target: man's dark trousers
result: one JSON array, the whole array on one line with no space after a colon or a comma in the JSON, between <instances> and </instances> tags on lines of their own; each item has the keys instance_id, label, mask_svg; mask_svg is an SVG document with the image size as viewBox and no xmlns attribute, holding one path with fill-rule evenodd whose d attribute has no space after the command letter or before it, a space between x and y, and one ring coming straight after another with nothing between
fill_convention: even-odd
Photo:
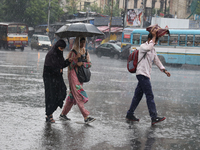
<instances>
[{"instance_id":1,"label":"man's dark trousers","mask_svg":"<svg viewBox=\"0 0 200 150\"><path fill-rule=\"evenodd\" d=\"M156 106L154 100L154 96L152 90L151 83L149 78L143 75L136 75L136 76L138 80L138 84L135 90L135 93L133 98L132 101L130 108L127 113L127 115L133 115L135 110L137 107L142 98L143 94L143 92L146 96L146 99L149 112L151 118L156 118L157 116Z\"/></svg>"}]
</instances>

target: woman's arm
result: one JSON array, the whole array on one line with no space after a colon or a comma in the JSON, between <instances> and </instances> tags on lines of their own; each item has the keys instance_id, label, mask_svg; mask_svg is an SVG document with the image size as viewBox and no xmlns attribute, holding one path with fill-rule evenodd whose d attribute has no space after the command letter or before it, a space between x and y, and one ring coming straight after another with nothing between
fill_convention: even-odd
<instances>
[{"instance_id":1,"label":"woman's arm","mask_svg":"<svg viewBox=\"0 0 200 150\"><path fill-rule=\"evenodd\" d=\"M90 62L83 62L83 66L86 68L90 68L92 65L92 63Z\"/></svg>"},{"instance_id":2,"label":"woman's arm","mask_svg":"<svg viewBox=\"0 0 200 150\"><path fill-rule=\"evenodd\" d=\"M72 53L69 55L69 61L71 58L71 63L69 65L69 69L71 70L75 68L76 65L77 67L78 63L78 58L82 56L78 53L77 56L74 52L70 52Z\"/></svg>"},{"instance_id":3,"label":"woman's arm","mask_svg":"<svg viewBox=\"0 0 200 150\"><path fill-rule=\"evenodd\" d=\"M67 67L68 66L69 66L72 61L72 59L67 59L64 61L64 65L63 68Z\"/></svg>"},{"instance_id":4,"label":"woman's arm","mask_svg":"<svg viewBox=\"0 0 200 150\"><path fill-rule=\"evenodd\" d=\"M86 57L87 61L88 62L84 62L83 64L85 68L90 68L92 65L89 52L87 50L87 59Z\"/></svg>"}]
</instances>

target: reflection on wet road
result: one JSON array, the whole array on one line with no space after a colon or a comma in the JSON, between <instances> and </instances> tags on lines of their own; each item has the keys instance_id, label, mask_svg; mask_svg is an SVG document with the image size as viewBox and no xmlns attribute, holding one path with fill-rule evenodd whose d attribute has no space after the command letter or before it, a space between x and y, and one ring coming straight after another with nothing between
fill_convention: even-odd
<instances>
[{"instance_id":1,"label":"reflection on wet road","mask_svg":"<svg viewBox=\"0 0 200 150\"><path fill-rule=\"evenodd\" d=\"M36 150L51 150L55 149L64 150L68 149L89 150L87 149L96 150L131 150L129 149L138 150L191 150L200 149L199 143L200 129L200 113L199 115L200 105L199 101L200 93L200 67L196 66L184 66L180 68L174 68L166 65L167 70L173 75L168 79L156 66L153 66L152 77L152 86L154 93L158 114L167 118L166 120L155 126L151 126L151 121L149 116L145 96L136 110L135 114L141 121L137 123L127 123L125 119L126 112L131 102L137 82L135 75L127 72L125 60L117 60L104 57L98 58L95 54L91 54L92 64L91 70L92 74L91 81L84 85L86 91L89 97L89 101L85 106L97 120L89 125L80 124L76 122L84 122L77 106L73 107L72 111L67 116L73 120L66 122L59 120L60 108L58 108L54 115L56 123L51 125L45 123L44 102L44 93L42 75L44 60L46 53L45 51L32 51L28 47L24 52L18 51L0 51L0 118L1 122L0 127L0 149L18 150ZM67 69L65 69L64 78L68 88L67 73ZM66 51L65 56L67 55L68 51Z\"/></svg>"}]
</instances>

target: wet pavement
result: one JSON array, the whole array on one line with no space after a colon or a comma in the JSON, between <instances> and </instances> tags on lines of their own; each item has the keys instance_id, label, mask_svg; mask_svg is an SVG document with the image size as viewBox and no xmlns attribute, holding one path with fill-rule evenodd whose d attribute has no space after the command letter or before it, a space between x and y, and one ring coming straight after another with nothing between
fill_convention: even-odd
<instances>
[{"instance_id":1,"label":"wet pavement","mask_svg":"<svg viewBox=\"0 0 200 150\"><path fill-rule=\"evenodd\" d=\"M83 118L77 106L74 106L67 116L73 120L67 122L59 120L59 115L62 111L59 107L54 114L55 124L50 124L45 123L44 95L44 89L42 77L42 72L46 51L31 51L29 47L22 52L18 50L14 51L10 51L0 50L0 118L1 122L0 127L0 149L3 150L63 150L69 149L70 150L196 150L200 149L200 116L199 112L200 108L200 67L185 65L180 68L166 66L167 70L173 75L169 78L164 74L155 66L153 66L152 77L151 81L158 113L161 116L166 116L166 120L151 127L151 121L149 116L145 96L136 110L135 115L140 118L140 122L130 124L126 122L125 116L131 102L137 82L135 75L127 72L126 67L126 61L111 59L106 57L98 58L95 54L91 54L92 63L93 65L91 69L92 74L91 81L83 86L89 97L89 101L85 106L97 120L89 125L81 124ZM64 76L65 82L68 88L67 73L67 69L64 69ZM63 54L67 55L68 51Z\"/></svg>"}]
</instances>

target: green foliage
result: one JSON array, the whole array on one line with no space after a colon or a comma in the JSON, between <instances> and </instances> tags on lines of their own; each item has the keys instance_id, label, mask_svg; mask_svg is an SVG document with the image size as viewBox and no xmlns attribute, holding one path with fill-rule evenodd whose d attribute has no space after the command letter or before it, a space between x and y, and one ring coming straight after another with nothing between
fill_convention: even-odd
<instances>
[{"instance_id":1,"label":"green foliage","mask_svg":"<svg viewBox=\"0 0 200 150\"><path fill-rule=\"evenodd\" d=\"M67 11L69 15L71 15L77 13L78 11L77 12L78 3L80 3L80 0L66 0L67 5L66 6Z\"/></svg>"},{"instance_id":2,"label":"green foliage","mask_svg":"<svg viewBox=\"0 0 200 150\"><path fill-rule=\"evenodd\" d=\"M195 14L200 15L200 0L198 0L194 2L191 4L191 12L196 12L193 14L197 13Z\"/></svg>"},{"instance_id":3,"label":"green foliage","mask_svg":"<svg viewBox=\"0 0 200 150\"><path fill-rule=\"evenodd\" d=\"M3 8L2 10L3 5L0 5L0 22L4 21L3 20ZM4 3L3 2L3 0L0 0L0 4Z\"/></svg>"},{"instance_id":4,"label":"green foliage","mask_svg":"<svg viewBox=\"0 0 200 150\"><path fill-rule=\"evenodd\" d=\"M33 26L46 22L47 24L47 20L48 14L47 16L48 7L47 3L45 1L37 0L30 0L28 4L28 8L27 6L25 13L26 18L26 22L30 25Z\"/></svg>"},{"instance_id":5,"label":"green foliage","mask_svg":"<svg viewBox=\"0 0 200 150\"><path fill-rule=\"evenodd\" d=\"M98 13L102 13L102 11L100 7L98 7L98 4L96 2L90 5L90 7L91 11L94 12Z\"/></svg>"},{"instance_id":6,"label":"green foliage","mask_svg":"<svg viewBox=\"0 0 200 150\"><path fill-rule=\"evenodd\" d=\"M120 16L121 10L120 11L118 3L113 2L113 10L112 17L115 17ZM112 3L110 2L109 1L109 5L105 5L105 7L103 11L103 14L108 15L110 16L112 7Z\"/></svg>"},{"instance_id":7,"label":"green foliage","mask_svg":"<svg viewBox=\"0 0 200 150\"><path fill-rule=\"evenodd\" d=\"M35 26L39 24L47 24L48 16L49 0L4 0L0 0L0 3L3 5L0 5L0 21L2 21L7 22L5 21L12 22L24 22L28 24L30 26ZM59 4L59 0L50 0L51 1L50 14L50 23L54 22L59 20L60 16L64 13Z\"/></svg>"},{"instance_id":8,"label":"green foliage","mask_svg":"<svg viewBox=\"0 0 200 150\"><path fill-rule=\"evenodd\" d=\"M113 8L113 15L111 16L115 17L119 17L121 13L121 9L119 9L119 4L117 3L112 4L114 5ZM108 15L109 15L109 14L108 13Z\"/></svg>"},{"instance_id":9,"label":"green foliage","mask_svg":"<svg viewBox=\"0 0 200 150\"><path fill-rule=\"evenodd\" d=\"M50 23L52 23L56 21L60 21L60 18L64 13L63 9L61 8L59 4L59 0L52 0L50 10Z\"/></svg>"},{"instance_id":10,"label":"green foliage","mask_svg":"<svg viewBox=\"0 0 200 150\"><path fill-rule=\"evenodd\" d=\"M30 26L35 26L39 24L47 24L48 18L49 1L51 2L50 13L50 23L52 23L56 21L60 21L60 17L64 14L63 10L59 4L61 0L0 0L0 21L3 22L22 22L26 23ZM77 13L78 11L77 10L78 6L81 1L82 0L66 0L67 4L66 7L68 14L68 15ZM113 17L120 16L120 14L121 10L120 10L118 5L119 1L113 3L113 11L112 15ZM102 8L98 7L97 3L94 3L90 5L90 10L98 13L102 13ZM111 12L111 0L110 0L108 5L105 6L103 13L110 16Z\"/></svg>"},{"instance_id":11,"label":"green foliage","mask_svg":"<svg viewBox=\"0 0 200 150\"><path fill-rule=\"evenodd\" d=\"M25 18L24 17L24 13L26 9L27 0L3 0L1 8L1 10L3 14L1 20L8 21L14 21L23 22Z\"/></svg>"}]
</instances>

